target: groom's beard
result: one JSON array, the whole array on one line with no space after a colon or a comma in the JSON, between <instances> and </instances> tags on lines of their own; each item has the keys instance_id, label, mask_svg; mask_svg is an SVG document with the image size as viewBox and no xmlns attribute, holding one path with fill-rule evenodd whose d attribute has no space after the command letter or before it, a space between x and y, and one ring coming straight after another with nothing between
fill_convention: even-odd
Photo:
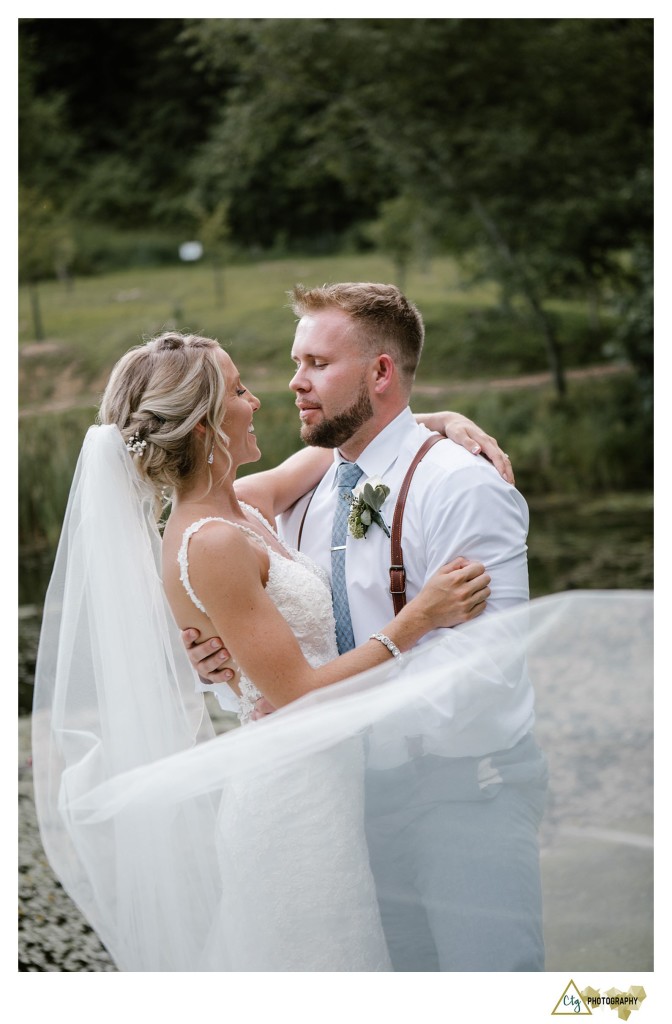
<instances>
[{"instance_id":1,"label":"groom's beard","mask_svg":"<svg viewBox=\"0 0 672 1024\"><path fill-rule=\"evenodd\" d=\"M300 435L306 445L327 448L337 448L349 440L363 424L372 418L374 411L366 386L362 381L359 394L353 405L343 412L314 426L304 425L301 430Z\"/></svg>"}]
</instances>

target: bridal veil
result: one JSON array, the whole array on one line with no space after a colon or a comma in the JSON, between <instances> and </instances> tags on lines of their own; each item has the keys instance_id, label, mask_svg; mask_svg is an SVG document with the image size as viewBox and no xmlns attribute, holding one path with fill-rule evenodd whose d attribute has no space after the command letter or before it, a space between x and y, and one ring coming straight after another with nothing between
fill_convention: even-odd
<instances>
[{"instance_id":1,"label":"bridal veil","mask_svg":"<svg viewBox=\"0 0 672 1024\"><path fill-rule=\"evenodd\" d=\"M453 632L379 668L306 697L259 722L216 735L161 587L161 540L154 521L151 491L140 479L115 426L99 426L88 432L74 479L44 613L37 667L33 721L33 756L36 803L43 846L57 876L123 971L390 970L377 945L379 932L366 857L341 822L351 819L359 836L361 816L384 818L384 807L377 807L376 778L434 757L478 760L477 787L484 799L497 799L499 765L487 765L487 752L503 745L490 731L491 713L522 673L528 673L536 693L536 735L550 768L550 794L541 828L542 859L566 848L575 852L563 881L569 900L582 884L580 844L615 831L614 793L622 806L620 834L650 814L652 595L638 592L578 592L537 599L524 608L484 619L470 644L468 632ZM318 952L321 934L337 938L340 930L355 947L350 961L327 963ZM644 901L638 925L646 931L651 907ZM546 910L546 925L556 937L553 902ZM452 838L439 832L434 837L437 855ZM427 806L447 795L433 790L427 781ZM362 912L346 921L341 902ZM473 795L447 794L457 802ZM586 920L576 908L577 928Z\"/></svg>"}]
</instances>

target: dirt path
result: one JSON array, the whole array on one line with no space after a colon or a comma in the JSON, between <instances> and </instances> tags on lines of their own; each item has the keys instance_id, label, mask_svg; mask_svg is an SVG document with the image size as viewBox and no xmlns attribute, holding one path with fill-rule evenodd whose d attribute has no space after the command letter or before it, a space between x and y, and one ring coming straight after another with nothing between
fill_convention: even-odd
<instances>
[{"instance_id":1,"label":"dirt path","mask_svg":"<svg viewBox=\"0 0 672 1024\"><path fill-rule=\"evenodd\" d=\"M415 384L414 395L433 396L474 393L485 390L496 391L531 389L549 386L553 382L550 373L541 373L504 378L490 379L477 379L466 381L456 381L441 385ZM27 406L19 410L19 419L47 413L56 413L78 408L96 408L99 403L101 390L92 394L77 397L67 396L37 405ZM600 365L577 369L567 370L565 374L567 381L591 380L632 373L632 369L627 365ZM252 379L250 383L256 393L263 394L283 389L284 383L260 379Z\"/></svg>"},{"instance_id":2,"label":"dirt path","mask_svg":"<svg viewBox=\"0 0 672 1024\"><path fill-rule=\"evenodd\" d=\"M414 393L428 396L449 393L472 393L484 390L496 391L530 389L547 386L552 383L551 373L546 372L534 374L488 380L457 381L442 385L433 385L415 384ZM633 369L626 365L601 365L564 371L567 381L574 381L590 379L598 379L631 373Z\"/></svg>"}]
</instances>

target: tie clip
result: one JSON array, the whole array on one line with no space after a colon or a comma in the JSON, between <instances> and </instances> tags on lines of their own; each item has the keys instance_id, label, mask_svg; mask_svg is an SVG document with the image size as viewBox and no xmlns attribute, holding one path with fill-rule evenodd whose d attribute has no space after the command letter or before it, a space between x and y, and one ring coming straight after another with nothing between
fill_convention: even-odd
<instances>
[{"instance_id":1,"label":"tie clip","mask_svg":"<svg viewBox=\"0 0 672 1024\"><path fill-rule=\"evenodd\" d=\"M346 549L346 545L340 545L338 546L333 546L331 547L331 551L344 550Z\"/></svg>"}]
</instances>

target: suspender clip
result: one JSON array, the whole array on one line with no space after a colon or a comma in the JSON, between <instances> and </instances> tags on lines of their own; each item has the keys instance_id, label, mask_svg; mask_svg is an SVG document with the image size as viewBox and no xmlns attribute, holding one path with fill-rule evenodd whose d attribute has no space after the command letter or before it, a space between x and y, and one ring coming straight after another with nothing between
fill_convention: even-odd
<instances>
[{"instance_id":1,"label":"suspender clip","mask_svg":"<svg viewBox=\"0 0 672 1024\"><path fill-rule=\"evenodd\" d=\"M405 594L406 588L406 573L403 564L401 565L391 565L389 570L390 576L390 594Z\"/></svg>"}]
</instances>

